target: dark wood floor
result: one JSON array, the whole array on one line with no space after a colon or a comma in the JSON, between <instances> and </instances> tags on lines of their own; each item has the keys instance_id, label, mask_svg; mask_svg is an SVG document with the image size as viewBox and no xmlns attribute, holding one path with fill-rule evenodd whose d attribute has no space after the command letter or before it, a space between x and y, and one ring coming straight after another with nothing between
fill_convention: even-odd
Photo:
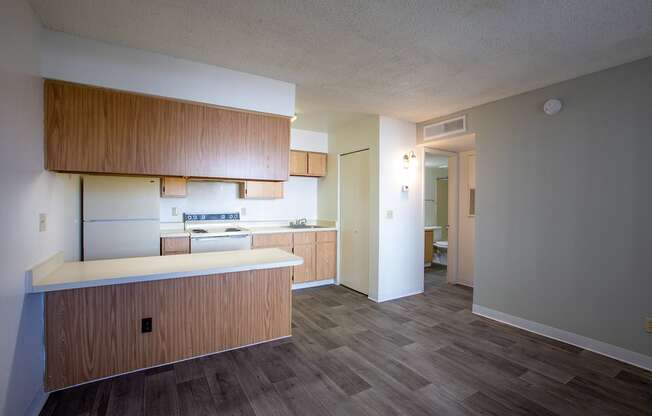
<instances>
[{"instance_id":1,"label":"dark wood floor","mask_svg":"<svg viewBox=\"0 0 652 416\"><path fill-rule=\"evenodd\" d=\"M52 394L41 414L50 415L372 415L652 415L652 374L581 349L475 316L471 312L472 290L463 287L447 285L439 273L427 273L425 294L376 305L361 295L338 286L309 289L294 293L293 334L292 338L105 380Z\"/></svg>"}]
</instances>

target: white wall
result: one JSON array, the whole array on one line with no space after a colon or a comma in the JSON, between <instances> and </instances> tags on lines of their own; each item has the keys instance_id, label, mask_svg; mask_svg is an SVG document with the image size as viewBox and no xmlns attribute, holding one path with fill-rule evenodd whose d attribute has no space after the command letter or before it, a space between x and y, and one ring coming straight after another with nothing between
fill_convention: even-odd
<instances>
[{"instance_id":1,"label":"white wall","mask_svg":"<svg viewBox=\"0 0 652 416\"><path fill-rule=\"evenodd\" d=\"M290 145L291 149L317 152L328 153L328 135L327 133L296 129L291 129L291 141Z\"/></svg>"},{"instance_id":2,"label":"white wall","mask_svg":"<svg viewBox=\"0 0 652 416\"><path fill-rule=\"evenodd\" d=\"M201 63L186 60L148 51L109 44L53 31L43 30L42 67L43 77L161 96L288 116L294 116L295 88L293 84Z\"/></svg>"},{"instance_id":3,"label":"white wall","mask_svg":"<svg viewBox=\"0 0 652 416\"><path fill-rule=\"evenodd\" d=\"M246 208L246 214L240 216L243 221L252 220L293 220L299 218L317 219L317 178L297 177L290 177L289 181L284 183L284 197L280 199L255 200L238 198L238 184L234 183L201 181L189 181L188 186L188 194L186 198L161 198L161 222L182 222L182 213L233 212L240 212L242 208ZM172 216L172 207L179 208L180 216Z\"/></svg>"},{"instance_id":4,"label":"white wall","mask_svg":"<svg viewBox=\"0 0 652 416\"><path fill-rule=\"evenodd\" d=\"M25 270L59 250L66 250L67 258L71 259L79 253L74 248L74 241L68 239L64 222L72 215L63 200L66 190L74 186L66 177L43 171L43 119L42 82L39 71L39 45L40 25L26 2L22 0L3 1L0 17L0 138L0 192L2 199L3 214L0 218L0 227L3 231L2 246L0 250L0 317L0 415L23 415L32 402L31 410L37 410L45 397L42 384L44 367L42 337L43 323L42 295L25 295ZM47 213L48 229L42 233L38 231L39 213Z\"/></svg>"},{"instance_id":5,"label":"white wall","mask_svg":"<svg viewBox=\"0 0 652 416\"><path fill-rule=\"evenodd\" d=\"M200 182L190 181L188 187L188 196L184 198L161 198L161 222L182 222L182 212L239 212L245 207L246 213L241 216L242 220L293 220L298 218L319 219L317 215L318 183L321 179L302 177L290 177L288 181L284 183L284 195L283 199L267 200L255 200L239 199L238 184L222 182ZM320 152L328 152L328 134L324 133L291 129L291 149ZM179 208L179 216L172 216L172 207Z\"/></svg>"},{"instance_id":6,"label":"white wall","mask_svg":"<svg viewBox=\"0 0 652 416\"><path fill-rule=\"evenodd\" d=\"M377 301L383 301L422 292L424 283L424 274L423 263L424 251L423 238L424 228L422 211L423 205L419 164L424 162L420 159L416 164L412 164L408 170L404 168L403 155L411 150L418 154L416 147L416 124L381 116L379 122L379 243L378 290ZM403 192L401 188L407 184L410 190ZM388 218L388 211L392 212L392 218Z\"/></svg>"},{"instance_id":7,"label":"white wall","mask_svg":"<svg viewBox=\"0 0 652 416\"><path fill-rule=\"evenodd\" d=\"M340 154L369 148L369 193L370 197L369 210L370 233L369 238L369 270L370 276L369 297L377 300L378 294L378 198L379 193L378 156L379 118L375 115L367 115L338 126L328 133L328 175L319 181L318 196L318 215L320 219L339 220L338 191L339 172L338 167ZM338 255L339 260L348 254L340 251Z\"/></svg>"}]
</instances>

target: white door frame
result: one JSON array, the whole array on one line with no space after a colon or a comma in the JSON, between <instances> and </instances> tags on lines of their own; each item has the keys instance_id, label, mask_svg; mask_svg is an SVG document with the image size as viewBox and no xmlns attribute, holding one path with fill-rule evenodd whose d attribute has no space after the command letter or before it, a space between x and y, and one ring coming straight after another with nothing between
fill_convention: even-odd
<instances>
[{"instance_id":1,"label":"white door frame","mask_svg":"<svg viewBox=\"0 0 652 416\"><path fill-rule=\"evenodd\" d=\"M336 240L337 242L337 270L335 284L340 285L341 275L341 261L342 257L341 248L341 232L339 232L341 225L341 169L342 164L341 161L342 156L345 156L354 153L372 150L368 147L358 149L349 151L338 154L337 159L337 221L338 231ZM370 268L368 290L371 291L372 284L371 267ZM370 253L370 261L371 259L371 251ZM370 224L370 230L371 228L371 222ZM371 156L370 152L369 156Z\"/></svg>"},{"instance_id":2,"label":"white door frame","mask_svg":"<svg viewBox=\"0 0 652 416\"><path fill-rule=\"evenodd\" d=\"M448 184L450 197L452 191L453 198L449 198L448 221L449 225L448 234L448 239L449 245L447 255L448 264L447 269L447 282L451 284L457 283L458 278L457 273L459 268L458 265L459 258L458 254L459 242L459 223L458 219L459 211L458 206L459 202L459 155L455 152L435 149L427 146L427 144L420 144L420 157L423 162L420 167L421 181L421 195L425 196L425 157L426 153L445 156L453 158L454 164L448 163L449 179ZM421 221L422 225L422 229L425 229L425 198L422 198L422 216ZM421 241L425 238L420 235ZM453 209L450 208L452 203Z\"/></svg>"}]
</instances>

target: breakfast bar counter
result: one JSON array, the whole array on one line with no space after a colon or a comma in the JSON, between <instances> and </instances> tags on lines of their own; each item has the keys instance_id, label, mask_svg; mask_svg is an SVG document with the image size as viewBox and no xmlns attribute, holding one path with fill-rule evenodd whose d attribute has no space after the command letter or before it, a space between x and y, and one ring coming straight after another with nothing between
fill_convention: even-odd
<instances>
[{"instance_id":1,"label":"breakfast bar counter","mask_svg":"<svg viewBox=\"0 0 652 416\"><path fill-rule=\"evenodd\" d=\"M28 272L28 293L44 292L45 350L46 359L45 388L50 391L128 372L291 336L291 304L292 267L303 264L303 259L276 248L247 250L64 263L61 253Z\"/></svg>"},{"instance_id":2,"label":"breakfast bar counter","mask_svg":"<svg viewBox=\"0 0 652 416\"><path fill-rule=\"evenodd\" d=\"M276 248L185 254L170 256L156 256L72 262L63 262L62 254L58 254L28 272L28 292L42 292L148 281L255 270L297 266L303 263L302 258Z\"/></svg>"}]
</instances>

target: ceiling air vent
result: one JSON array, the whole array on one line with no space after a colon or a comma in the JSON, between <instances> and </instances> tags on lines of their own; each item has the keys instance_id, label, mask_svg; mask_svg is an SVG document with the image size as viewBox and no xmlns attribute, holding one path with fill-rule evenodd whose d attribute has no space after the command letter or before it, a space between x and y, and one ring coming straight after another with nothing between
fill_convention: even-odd
<instances>
[{"instance_id":1,"label":"ceiling air vent","mask_svg":"<svg viewBox=\"0 0 652 416\"><path fill-rule=\"evenodd\" d=\"M461 116L424 126L424 140L427 141L466 132L467 128L466 123L466 115Z\"/></svg>"}]
</instances>

